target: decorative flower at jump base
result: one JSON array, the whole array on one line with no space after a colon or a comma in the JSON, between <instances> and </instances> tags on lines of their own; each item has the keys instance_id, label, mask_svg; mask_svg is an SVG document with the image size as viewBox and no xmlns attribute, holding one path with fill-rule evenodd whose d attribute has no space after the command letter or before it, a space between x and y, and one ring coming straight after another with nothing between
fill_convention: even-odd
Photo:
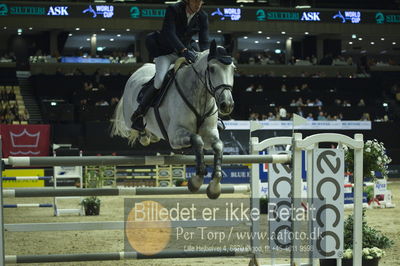
<instances>
[{"instance_id":1,"label":"decorative flower at jump base","mask_svg":"<svg viewBox=\"0 0 400 266\"><path fill-rule=\"evenodd\" d=\"M390 157L388 157L386 153L386 149L383 143L378 141L375 139L373 140L369 140L364 144L363 157L363 176L366 177L375 178L375 172L380 172L383 178L387 178L387 172L388 164L392 161ZM346 165L347 171L354 172L354 152L344 145Z\"/></svg>"}]
</instances>

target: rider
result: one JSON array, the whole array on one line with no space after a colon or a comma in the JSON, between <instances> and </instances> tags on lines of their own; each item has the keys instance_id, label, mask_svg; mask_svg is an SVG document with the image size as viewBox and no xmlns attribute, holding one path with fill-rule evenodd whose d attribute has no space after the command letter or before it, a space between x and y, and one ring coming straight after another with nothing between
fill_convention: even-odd
<instances>
[{"instance_id":1,"label":"rider","mask_svg":"<svg viewBox=\"0 0 400 266\"><path fill-rule=\"evenodd\" d=\"M192 50L203 51L209 48L208 16L206 12L201 9L203 2L202 0L182 0L182 1L170 6L167 8L161 32L155 32L148 35L146 39L146 46L149 51L150 56L155 58L156 72L154 80L154 84L149 84L144 91L144 95L138 108L133 114L131 118L132 124L132 128L140 131L144 130L145 126L143 122L143 117L146 113L152 100L156 93L161 87L165 76L171 64L175 62L178 57L184 57L188 63L193 63L196 59L196 53ZM191 37L196 34L199 36L199 47Z\"/></svg>"}]
</instances>

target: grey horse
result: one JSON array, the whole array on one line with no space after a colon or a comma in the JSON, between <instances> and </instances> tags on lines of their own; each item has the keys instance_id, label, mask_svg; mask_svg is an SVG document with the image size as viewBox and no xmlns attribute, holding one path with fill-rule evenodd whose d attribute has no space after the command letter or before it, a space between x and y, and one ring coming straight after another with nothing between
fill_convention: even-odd
<instances>
[{"instance_id":1,"label":"grey horse","mask_svg":"<svg viewBox=\"0 0 400 266\"><path fill-rule=\"evenodd\" d=\"M212 178L207 188L207 194L210 199L217 199L221 192L220 180L222 179L222 170L223 144L219 137L219 133L217 128L218 112L223 115L228 115L232 112L234 104L232 93L235 67L231 57L227 55L224 48L219 46L213 40L209 50L199 53L195 63L181 67L176 73L175 80L171 85L159 109L160 116L165 127L166 138L157 122L156 115L154 108L150 108L145 117L146 130L141 132L131 129L131 115L138 106L137 99L138 94L143 85L155 75L155 64L145 64L134 73L127 81L123 95L115 110L112 134L127 138L132 143L138 139L142 145L146 146L161 139L167 139L172 149L180 149L192 147L196 158L196 175L189 180L188 185L189 190L193 192L198 191L206 174L206 166L204 162L204 149L213 150L214 154L214 168Z\"/></svg>"}]
</instances>

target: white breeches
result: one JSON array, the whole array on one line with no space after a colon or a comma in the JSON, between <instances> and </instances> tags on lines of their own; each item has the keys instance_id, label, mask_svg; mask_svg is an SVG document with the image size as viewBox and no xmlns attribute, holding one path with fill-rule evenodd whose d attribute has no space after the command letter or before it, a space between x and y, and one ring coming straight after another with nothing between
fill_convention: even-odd
<instances>
[{"instance_id":1,"label":"white breeches","mask_svg":"<svg viewBox=\"0 0 400 266\"><path fill-rule=\"evenodd\" d=\"M178 59L178 56L174 53L172 54L171 54L160 56L156 58L155 59L156 71L154 83L154 87L157 89L161 88L164 79L166 74L167 73L170 66L172 64Z\"/></svg>"}]
</instances>

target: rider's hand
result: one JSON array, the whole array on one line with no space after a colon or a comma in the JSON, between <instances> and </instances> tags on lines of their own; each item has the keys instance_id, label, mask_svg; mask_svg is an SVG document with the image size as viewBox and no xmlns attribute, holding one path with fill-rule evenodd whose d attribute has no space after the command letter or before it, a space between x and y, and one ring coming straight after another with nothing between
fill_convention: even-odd
<instances>
[{"instance_id":1,"label":"rider's hand","mask_svg":"<svg viewBox=\"0 0 400 266\"><path fill-rule=\"evenodd\" d=\"M189 64L194 63L196 61L197 55L196 53L188 49L185 49L182 54L185 58Z\"/></svg>"}]
</instances>

